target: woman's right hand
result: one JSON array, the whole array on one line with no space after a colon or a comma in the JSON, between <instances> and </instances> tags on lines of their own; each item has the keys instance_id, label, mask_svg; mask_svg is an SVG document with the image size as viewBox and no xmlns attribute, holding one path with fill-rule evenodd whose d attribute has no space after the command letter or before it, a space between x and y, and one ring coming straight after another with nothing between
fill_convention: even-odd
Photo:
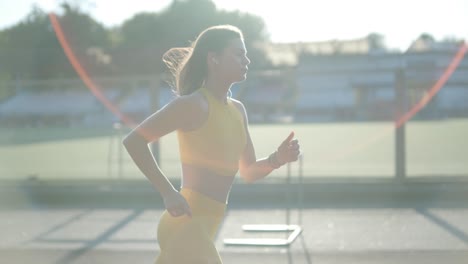
<instances>
[{"instance_id":1,"label":"woman's right hand","mask_svg":"<svg viewBox=\"0 0 468 264\"><path fill-rule=\"evenodd\" d=\"M190 217L192 215L190 207L185 199L179 192L174 190L175 191L171 192L163 197L163 199L165 206L166 210L168 211L171 216L176 217L186 215Z\"/></svg>"}]
</instances>

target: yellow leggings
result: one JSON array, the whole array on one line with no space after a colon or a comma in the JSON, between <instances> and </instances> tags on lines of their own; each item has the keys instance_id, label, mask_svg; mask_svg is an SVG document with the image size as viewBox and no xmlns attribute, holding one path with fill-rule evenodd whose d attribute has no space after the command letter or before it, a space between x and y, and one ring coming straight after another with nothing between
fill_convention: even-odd
<instances>
[{"instance_id":1,"label":"yellow leggings","mask_svg":"<svg viewBox=\"0 0 468 264\"><path fill-rule=\"evenodd\" d=\"M161 251L156 261L156 264L186 264L184 263L196 264L200 263L207 264L223 264L218 252L214 245L214 240L219 227L224 217L226 204L219 202L200 193L183 187L180 192L186 199L192 211L192 217L185 216L173 217L165 210L159 222L157 233L158 241Z\"/></svg>"}]
</instances>

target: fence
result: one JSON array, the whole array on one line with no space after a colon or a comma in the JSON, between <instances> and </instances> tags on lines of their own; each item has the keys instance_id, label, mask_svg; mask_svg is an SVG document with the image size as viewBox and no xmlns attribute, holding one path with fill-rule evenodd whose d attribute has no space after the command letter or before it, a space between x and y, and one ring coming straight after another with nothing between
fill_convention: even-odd
<instances>
[{"instance_id":1,"label":"fence","mask_svg":"<svg viewBox=\"0 0 468 264\"><path fill-rule=\"evenodd\" d=\"M348 158L344 163L337 163L345 169L335 175L375 175L382 174L393 179L406 180L409 170L411 175L461 176L465 178L467 174L465 149L461 137L453 136L453 126L447 126L446 121L455 118L467 119L468 115L468 67L460 65L449 77L437 93L432 93L433 88L442 78L447 65L437 64L413 66L409 64L396 67L329 69L310 69L299 67L295 69L250 73L247 82L236 84L232 89L233 97L240 99L246 106L253 127L257 123L269 123L282 122L293 128L302 123L323 124L346 123L385 123L385 133L356 129L339 131L332 141L342 148L316 150L306 145L318 144L313 141L304 141L310 161L305 161L305 174L326 177L328 167L320 167L319 161L328 164ZM12 127L42 128L60 126L86 129L98 126L112 128L120 119L103 104L94 91L89 91L80 80L56 80L52 81L17 81L5 84L16 92L0 102L0 119L3 128ZM126 116L137 123L173 98L171 91L159 76L137 76L129 78L103 78L94 80L103 98L113 105ZM379 144L378 138L386 133L390 138L383 148L373 150L365 159L372 158L366 166L354 153L367 150L373 144ZM426 150L434 141L423 144L415 144L421 138L413 135L433 133L434 127L438 132L431 137L437 137L439 149ZM414 120L424 121L433 120L433 126L422 129L420 133L411 133L411 138L407 139L408 129L425 124ZM176 150L170 154L163 153L162 164L177 163ZM267 153L275 140L272 135L264 147L259 147L259 154ZM119 150L119 140L109 143L110 155ZM112 162L116 159L109 156L107 174L111 175ZM153 151L159 160L160 146L155 143ZM417 161L424 155L433 155L433 160ZM366 139L357 139L348 134L361 133ZM118 175L124 175L125 166L119 165ZM460 126L459 134L464 134L467 126ZM436 152L441 152L450 158L439 158ZM408 113L412 114L411 118L401 122ZM316 136L311 138L321 141L324 137ZM436 166L429 170L422 168L429 165ZM124 133L120 130L110 130L117 133ZM117 163L125 162L119 157ZM357 145L352 141L363 141ZM263 136L256 141L264 140Z\"/></svg>"}]
</instances>

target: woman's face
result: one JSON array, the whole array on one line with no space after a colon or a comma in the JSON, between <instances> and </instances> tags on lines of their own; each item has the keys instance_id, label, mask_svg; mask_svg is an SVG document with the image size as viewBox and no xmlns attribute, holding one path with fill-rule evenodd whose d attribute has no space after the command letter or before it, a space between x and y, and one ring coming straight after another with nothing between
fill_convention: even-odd
<instances>
[{"instance_id":1,"label":"woman's face","mask_svg":"<svg viewBox=\"0 0 468 264\"><path fill-rule=\"evenodd\" d=\"M247 56L247 53L243 39L234 39L229 42L227 47L219 54L215 58L215 69L218 76L222 78L226 81L231 83L245 81L248 69L248 65L251 63Z\"/></svg>"}]
</instances>

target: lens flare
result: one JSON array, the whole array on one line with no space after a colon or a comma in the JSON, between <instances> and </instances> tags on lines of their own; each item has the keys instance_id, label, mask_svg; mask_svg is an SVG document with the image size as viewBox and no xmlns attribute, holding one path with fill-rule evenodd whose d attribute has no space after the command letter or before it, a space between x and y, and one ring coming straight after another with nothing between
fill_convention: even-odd
<instances>
[{"instance_id":1,"label":"lens flare","mask_svg":"<svg viewBox=\"0 0 468 264\"><path fill-rule=\"evenodd\" d=\"M86 70L84 69L75 55L64 33L56 15L50 12L49 17L50 21L58 39L69 61L75 70L78 75L85 84L86 86L104 105L107 108L121 120L127 124L134 124L134 122L127 117L114 105L105 97L101 91L100 87L92 80Z\"/></svg>"}]
</instances>

